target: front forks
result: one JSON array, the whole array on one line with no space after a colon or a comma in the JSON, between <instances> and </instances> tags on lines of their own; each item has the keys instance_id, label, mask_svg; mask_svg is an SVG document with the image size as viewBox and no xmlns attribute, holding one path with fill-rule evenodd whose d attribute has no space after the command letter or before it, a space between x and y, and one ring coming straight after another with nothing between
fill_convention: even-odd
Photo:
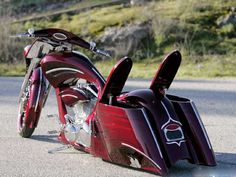
<instances>
[{"instance_id":1,"label":"front forks","mask_svg":"<svg viewBox=\"0 0 236 177\"><path fill-rule=\"evenodd\" d=\"M43 106L44 108L45 105L51 90L51 86L52 85L48 84L44 95Z\"/></svg>"},{"instance_id":2,"label":"front forks","mask_svg":"<svg viewBox=\"0 0 236 177\"><path fill-rule=\"evenodd\" d=\"M60 124L64 126L65 124L66 126L66 121L65 116L67 113L66 107L62 100L61 95L60 97L60 92L61 92L60 88L56 88L55 91L56 91L56 95L58 107L58 111L59 115ZM59 137L58 137L60 141L66 144L70 144L70 142L66 139L65 134L63 130L61 130L60 133Z\"/></svg>"}]
</instances>

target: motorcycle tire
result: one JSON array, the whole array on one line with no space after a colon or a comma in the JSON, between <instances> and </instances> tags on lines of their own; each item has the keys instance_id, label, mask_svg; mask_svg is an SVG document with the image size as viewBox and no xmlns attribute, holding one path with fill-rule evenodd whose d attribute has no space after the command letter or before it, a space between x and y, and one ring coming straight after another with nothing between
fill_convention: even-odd
<instances>
[{"instance_id":1,"label":"motorcycle tire","mask_svg":"<svg viewBox=\"0 0 236 177\"><path fill-rule=\"evenodd\" d=\"M29 100L31 89L31 84L30 80L29 80L24 89L24 96L20 99L18 115L17 126L18 132L20 135L21 136L25 138L30 138L33 133L35 129L35 127L31 128L26 126L25 123L25 117L29 102Z\"/></svg>"}]
</instances>

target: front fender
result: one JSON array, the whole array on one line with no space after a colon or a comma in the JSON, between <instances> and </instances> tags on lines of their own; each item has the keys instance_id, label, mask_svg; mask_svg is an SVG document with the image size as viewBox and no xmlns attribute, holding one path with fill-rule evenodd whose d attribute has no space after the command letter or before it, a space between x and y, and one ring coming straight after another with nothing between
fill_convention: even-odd
<instances>
[{"instance_id":1,"label":"front fender","mask_svg":"<svg viewBox=\"0 0 236 177\"><path fill-rule=\"evenodd\" d=\"M26 127L27 126L31 128L36 127L40 116L43 105L44 100L45 96L46 86L46 80L44 76L43 75L41 68L37 68L35 69L34 69L30 78L31 86L30 85L29 96L29 100L27 106L25 120Z\"/></svg>"}]
</instances>

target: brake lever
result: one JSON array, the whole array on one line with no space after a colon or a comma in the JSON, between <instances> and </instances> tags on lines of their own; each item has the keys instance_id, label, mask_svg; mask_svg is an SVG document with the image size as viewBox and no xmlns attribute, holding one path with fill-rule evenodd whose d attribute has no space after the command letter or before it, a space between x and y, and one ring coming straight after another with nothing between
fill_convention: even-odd
<instances>
[{"instance_id":1,"label":"brake lever","mask_svg":"<svg viewBox=\"0 0 236 177\"><path fill-rule=\"evenodd\" d=\"M111 55L106 51L96 48L96 44L97 43L93 42L88 43L90 44L90 50L97 54L105 56L111 58Z\"/></svg>"},{"instance_id":2,"label":"brake lever","mask_svg":"<svg viewBox=\"0 0 236 177\"><path fill-rule=\"evenodd\" d=\"M27 37L35 37L34 32L35 32L34 28L29 28L31 29L27 29L29 30L25 33L17 34L9 37L20 37L18 38Z\"/></svg>"}]
</instances>

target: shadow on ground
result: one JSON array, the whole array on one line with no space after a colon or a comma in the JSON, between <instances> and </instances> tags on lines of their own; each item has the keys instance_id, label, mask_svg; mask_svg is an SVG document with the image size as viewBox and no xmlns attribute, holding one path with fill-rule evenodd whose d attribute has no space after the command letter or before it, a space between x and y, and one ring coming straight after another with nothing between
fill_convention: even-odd
<instances>
[{"instance_id":1,"label":"shadow on ground","mask_svg":"<svg viewBox=\"0 0 236 177\"><path fill-rule=\"evenodd\" d=\"M171 166L170 173L166 177L186 176L186 172L190 173L192 177L235 177L236 175L236 154L232 153L225 153L219 152L221 153L216 153L217 166L213 167L204 166L200 165L196 165L190 164L189 163L185 161L181 161L172 167Z\"/></svg>"},{"instance_id":2,"label":"shadow on ground","mask_svg":"<svg viewBox=\"0 0 236 177\"><path fill-rule=\"evenodd\" d=\"M32 134L31 139L44 142L52 143L56 143L60 144L59 140L56 138L59 136L55 135L33 135Z\"/></svg>"}]
</instances>

